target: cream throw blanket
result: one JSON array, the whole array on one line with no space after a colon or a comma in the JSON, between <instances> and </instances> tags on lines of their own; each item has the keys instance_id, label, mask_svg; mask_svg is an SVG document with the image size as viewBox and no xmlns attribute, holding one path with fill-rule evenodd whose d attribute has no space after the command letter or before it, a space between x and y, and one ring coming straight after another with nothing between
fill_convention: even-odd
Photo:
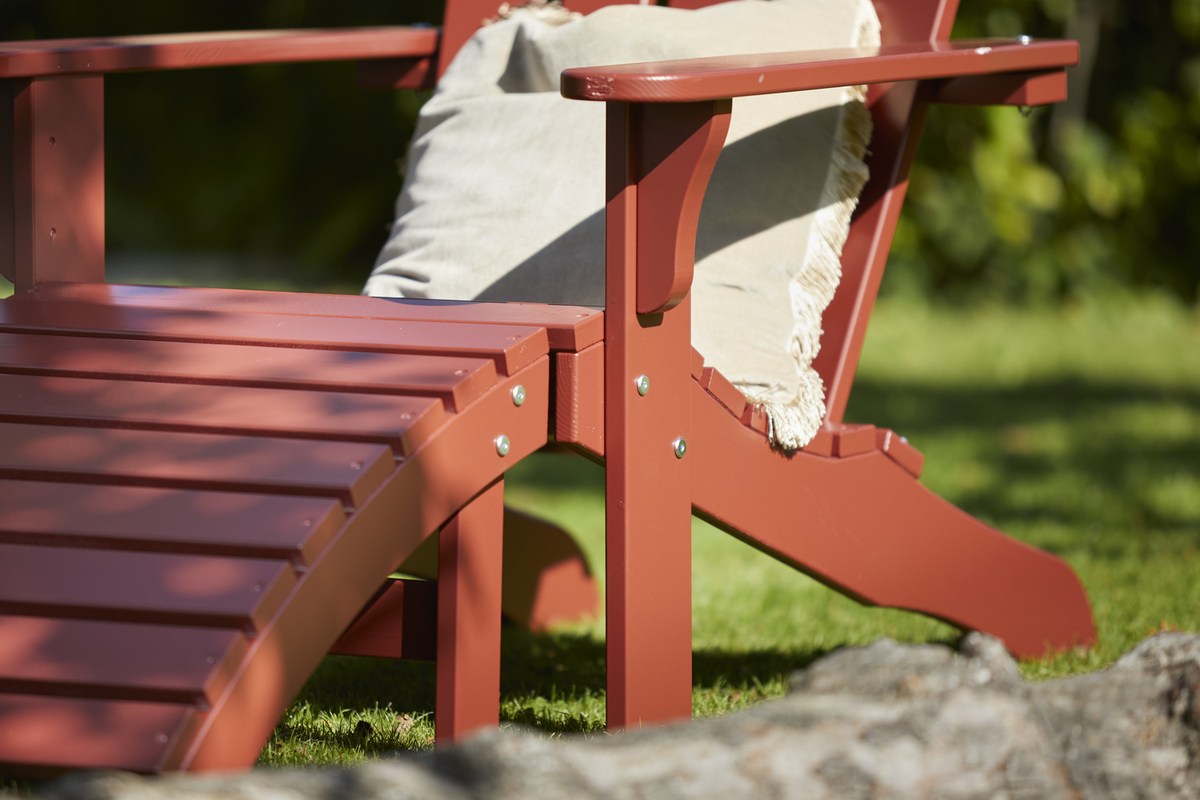
<instances>
[{"instance_id":1,"label":"cream throw blanket","mask_svg":"<svg viewBox=\"0 0 1200 800\"><path fill-rule=\"evenodd\" d=\"M372 295L495 301L512 300L589 305L603 305L604 104L565 100L558 93L559 74L567 67L744 53L815 49L878 43L878 23L870 0L737 0L696 11L632 5L611 6L583 18L546 9L504 9L507 18L483 28L462 50L421 112L391 233L364 291ZM700 216L693 300L693 342L698 351L769 415L772 443L789 450L804 446L816 432L824 415L824 386L811 366L819 347L821 316L840 278L839 256L866 172L863 157L871 126L860 86L735 100L729 139L713 175Z\"/></svg>"}]
</instances>

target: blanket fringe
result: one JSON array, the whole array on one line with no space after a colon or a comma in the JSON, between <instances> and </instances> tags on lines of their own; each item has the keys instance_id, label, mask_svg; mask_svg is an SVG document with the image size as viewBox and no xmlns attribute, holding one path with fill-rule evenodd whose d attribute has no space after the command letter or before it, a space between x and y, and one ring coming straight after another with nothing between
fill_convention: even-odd
<instances>
[{"instance_id":1,"label":"blanket fringe","mask_svg":"<svg viewBox=\"0 0 1200 800\"><path fill-rule=\"evenodd\" d=\"M865 104L867 87L859 85L846 88L839 123L839 132L817 212L805 269L795 277L789 289L795 323L789 348L797 363L800 383L796 396L788 401L760 396L748 399L770 419L769 436L772 445L787 451L800 449L812 440L824 419L826 408L823 382L811 365L820 349L821 319L835 292L841 277L840 257L848 234L849 222L869 173L863 161L872 132L872 120ZM861 47L878 45L880 41L879 21L868 4L864 2L856 28L856 45Z\"/></svg>"}]
</instances>

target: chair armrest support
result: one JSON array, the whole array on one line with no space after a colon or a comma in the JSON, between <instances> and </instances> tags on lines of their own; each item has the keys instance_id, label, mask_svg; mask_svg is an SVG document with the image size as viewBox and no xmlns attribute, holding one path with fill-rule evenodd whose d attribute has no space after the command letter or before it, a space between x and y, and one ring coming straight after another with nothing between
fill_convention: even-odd
<instances>
[{"instance_id":1,"label":"chair armrest support","mask_svg":"<svg viewBox=\"0 0 1200 800\"><path fill-rule=\"evenodd\" d=\"M561 77L561 91L567 98L598 101L649 102L691 102L853 85L1024 72L1043 72L1071 67L1078 62L1078 43L1064 40L1037 41L1024 38L912 43L871 47L708 58L567 69Z\"/></svg>"},{"instance_id":2,"label":"chair armrest support","mask_svg":"<svg viewBox=\"0 0 1200 800\"><path fill-rule=\"evenodd\" d=\"M167 69L177 69L278 63L343 60L428 59L437 54L438 32L432 28L398 26L331 30L271 30L10 42L0 43L0 78L29 78Z\"/></svg>"},{"instance_id":3,"label":"chair armrest support","mask_svg":"<svg viewBox=\"0 0 1200 800\"><path fill-rule=\"evenodd\" d=\"M931 103L949 105L1013 105L1027 107L1051 104L1064 101L1067 97L1068 85L1065 69L1051 69L1043 71L1013 72L955 77L929 82L933 85L928 98Z\"/></svg>"}]
</instances>

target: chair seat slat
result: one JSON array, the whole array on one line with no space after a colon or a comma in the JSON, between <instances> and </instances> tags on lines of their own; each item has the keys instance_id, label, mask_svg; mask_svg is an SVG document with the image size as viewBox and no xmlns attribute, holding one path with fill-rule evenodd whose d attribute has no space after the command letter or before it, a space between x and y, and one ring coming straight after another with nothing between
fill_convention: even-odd
<instances>
[{"instance_id":1,"label":"chair seat slat","mask_svg":"<svg viewBox=\"0 0 1200 800\"><path fill-rule=\"evenodd\" d=\"M467 325L440 322L321 317L199 310L128 307L72 302L0 302L0 331L248 345L306 349L492 358L502 373L511 374L547 352L547 337L543 327L477 324Z\"/></svg>"},{"instance_id":2,"label":"chair seat slat","mask_svg":"<svg viewBox=\"0 0 1200 800\"><path fill-rule=\"evenodd\" d=\"M286 561L44 547L0 544L0 612L18 615L224 627L253 631L263 626L296 583L295 573Z\"/></svg>"},{"instance_id":3,"label":"chair seat slat","mask_svg":"<svg viewBox=\"0 0 1200 800\"><path fill-rule=\"evenodd\" d=\"M269 435L349 441L372 441L387 444L399 453L407 453L444 419L441 402L433 398L304 391L251 387L203 386L62 377L0 374L0 421L73 424L247 435Z\"/></svg>"},{"instance_id":4,"label":"chair seat slat","mask_svg":"<svg viewBox=\"0 0 1200 800\"><path fill-rule=\"evenodd\" d=\"M139 772L155 772L170 766L175 750L196 728L200 715L192 705L74 698L36 697L0 693L0 718L6 722L0 729L0 766L18 766L26 772L51 774L62 769L121 769Z\"/></svg>"},{"instance_id":5,"label":"chair seat slat","mask_svg":"<svg viewBox=\"0 0 1200 800\"><path fill-rule=\"evenodd\" d=\"M30 481L0 480L0 542L54 546L71 546L280 559L286 559L300 568L311 563L346 519L340 499L124 486L102 486Z\"/></svg>"},{"instance_id":6,"label":"chair seat slat","mask_svg":"<svg viewBox=\"0 0 1200 800\"><path fill-rule=\"evenodd\" d=\"M245 653L247 638L237 630L136 624L7 615L0 615L0 639L6 643L0 650L0 692L26 691L32 694L166 702L211 703Z\"/></svg>"},{"instance_id":7,"label":"chair seat slat","mask_svg":"<svg viewBox=\"0 0 1200 800\"><path fill-rule=\"evenodd\" d=\"M287 292L222 288L150 286L123 284L47 283L39 286L28 296L31 300L70 301L118 306L211 311L268 313L313 316L493 324L546 327L551 350L577 351L603 340L603 311L595 308L534 303L490 303Z\"/></svg>"},{"instance_id":8,"label":"chair seat slat","mask_svg":"<svg viewBox=\"0 0 1200 800\"><path fill-rule=\"evenodd\" d=\"M430 395L443 398L451 410L460 410L494 384L497 373L493 362L487 359L393 354L181 342L165 342L110 338L98 339L27 334L0 334L0 372L87 377L119 377L133 380L204 384L227 384L273 388L300 388L327 391Z\"/></svg>"},{"instance_id":9,"label":"chair seat slat","mask_svg":"<svg viewBox=\"0 0 1200 800\"><path fill-rule=\"evenodd\" d=\"M0 423L0 477L30 480L57 479L73 482L196 488L290 494L316 494L339 498L353 506L363 501L395 467L392 451L382 445L183 433Z\"/></svg>"}]
</instances>

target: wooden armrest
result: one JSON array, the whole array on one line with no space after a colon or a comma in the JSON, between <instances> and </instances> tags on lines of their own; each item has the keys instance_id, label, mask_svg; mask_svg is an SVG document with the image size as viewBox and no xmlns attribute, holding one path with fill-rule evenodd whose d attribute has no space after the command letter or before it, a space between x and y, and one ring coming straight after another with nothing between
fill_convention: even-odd
<instances>
[{"instance_id":1,"label":"wooden armrest","mask_svg":"<svg viewBox=\"0 0 1200 800\"><path fill-rule=\"evenodd\" d=\"M668 61L568 69L561 76L561 92L566 97L585 100L636 102L690 102L852 85L1010 73L1032 73L1059 71L1078 62L1078 43L1065 40L1033 40L1022 38L913 43L870 48L851 48Z\"/></svg>"},{"instance_id":2,"label":"wooden armrest","mask_svg":"<svg viewBox=\"0 0 1200 800\"><path fill-rule=\"evenodd\" d=\"M0 44L0 78L26 78L164 69L175 69L308 61L404 59L428 58L436 53L438 38L437 29L399 26L332 30L282 30L176 34L103 38L5 42Z\"/></svg>"}]
</instances>

